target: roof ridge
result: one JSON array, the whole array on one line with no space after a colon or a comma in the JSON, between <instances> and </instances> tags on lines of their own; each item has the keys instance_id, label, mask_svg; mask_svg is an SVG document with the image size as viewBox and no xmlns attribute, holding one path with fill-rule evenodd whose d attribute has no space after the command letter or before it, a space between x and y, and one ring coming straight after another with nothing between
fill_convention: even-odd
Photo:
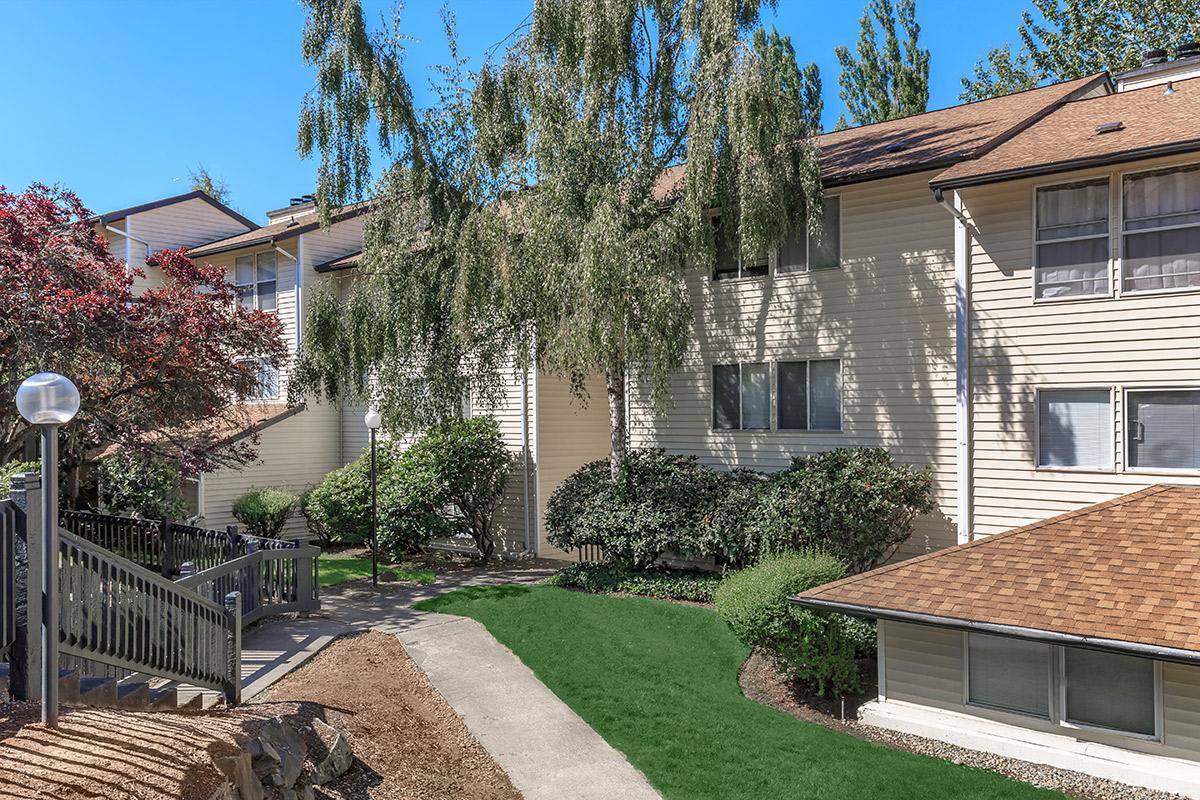
<instances>
[{"instance_id":1,"label":"roof ridge","mask_svg":"<svg viewBox=\"0 0 1200 800\"><path fill-rule=\"evenodd\" d=\"M1184 488L1200 488L1177 484L1164 484L1158 483L1144 489L1057 515L997 534L986 536L909 559L891 563L875 569L853 575L801 592L796 596L815 596L819 592L850 585L868 577L872 578L891 571L955 553L988 543L999 541L1089 513L1125 504L1173 489Z\"/></svg>"}]
</instances>

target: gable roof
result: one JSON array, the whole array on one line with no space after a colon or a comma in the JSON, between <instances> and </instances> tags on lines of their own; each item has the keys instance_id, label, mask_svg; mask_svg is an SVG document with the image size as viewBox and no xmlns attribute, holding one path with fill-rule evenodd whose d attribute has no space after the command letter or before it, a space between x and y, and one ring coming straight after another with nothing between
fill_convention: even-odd
<instances>
[{"instance_id":1,"label":"gable roof","mask_svg":"<svg viewBox=\"0 0 1200 800\"><path fill-rule=\"evenodd\" d=\"M1014 137L978 157L950 167L930 181L934 189L949 189L1120 162L1149 157L1200 150L1200 77L1173 82L1174 93L1167 97L1163 84L1064 103ZM1110 132L1098 132L1097 126L1118 121L1123 126Z\"/></svg>"},{"instance_id":2,"label":"gable roof","mask_svg":"<svg viewBox=\"0 0 1200 800\"><path fill-rule=\"evenodd\" d=\"M357 266L361 258L362 254L360 250L335 259L330 260L314 266L314 271L318 273L327 273L349 269Z\"/></svg>"},{"instance_id":3,"label":"gable roof","mask_svg":"<svg viewBox=\"0 0 1200 800\"><path fill-rule=\"evenodd\" d=\"M1200 664L1200 487L1158 485L1151 488L990 537L856 575L801 593L792 600L807 607L1062 643Z\"/></svg>"},{"instance_id":4,"label":"gable roof","mask_svg":"<svg viewBox=\"0 0 1200 800\"><path fill-rule=\"evenodd\" d=\"M312 218L307 222L300 222L290 217L246 232L212 242L189 250L189 257L204 257L248 247L282 241L319 228L320 222L316 213L304 214L304 218ZM370 201L364 201L344 207L333 215L331 224L355 217L369 210Z\"/></svg>"},{"instance_id":5,"label":"gable roof","mask_svg":"<svg viewBox=\"0 0 1200 800\"><path fill-rule=\"evenodd\" d=\"M146 203L93 216L87 221L106 225L112 222L132 215L192 200L201 200L242 224L249 229L257 227L256 223L202 191L196 190L190 192Z\"/></svg>"},{"instance_id":6,"label":"gable roof","mask_svg":"<svg viewBox=\"0 0 1200 800\"><path fill-rule=\"evenodd\" d=\"M1101 73L1087 77L893 120L821 134L816 141L823 185L827 188L946 167L980 154L1002 142L1070 99L1098 90L1108 92L1108 76ZM655 197L662 201L678 190L685 173L685 165L676 165L667 169L654 188Z\"/></svg>"}]
</instances>

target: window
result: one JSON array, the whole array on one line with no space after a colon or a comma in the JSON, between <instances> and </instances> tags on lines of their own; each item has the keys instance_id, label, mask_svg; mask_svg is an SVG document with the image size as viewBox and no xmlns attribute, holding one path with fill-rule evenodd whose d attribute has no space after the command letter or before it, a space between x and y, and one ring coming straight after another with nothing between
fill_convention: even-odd
<instances>
[{"instance_id":1,"label":"window","mask_svg":"<svg viewBox=\"0 0 1200 800\"><path fill-rule=\"evenodd\" d=\"M717 430L756 429L770 429L771 410L770 369L766 363L749 364L713 365L713 428Z\"/></svg>"},{"instance_id":2,"label":"window","mask_svg":"<svg viewBox=\"0 0 1200 800\"><path fill-rule=\"evenodd\" d=\"M796 232L780 246L778 271L782 273L812 270L837 269L840 265L840 197L836 195L825 195L823 200L822 219L822 227L820 232L810 235L805 231Z\"/></svg>"},{"instance_id":3,"label":"window","mask_svg":"<svg viewBox=\"0 0 1200 800\"><path fill-rule=\"evenodd\" d=\"M1035 298L1040 299L1105 295L1109 290L1109 183L1107 178L1102 180L1036 189Z\"/></svg>"},{"instance_id":4,"label":"window","mask_svg":"<svg viewBox=\"0 0 1200 800\"><path fill-rule=\"evenodd\" d=\"M240 256L235 259L235 283L240 303L245 309L268 311L275 311L277 286L276 277L276 252L266 252L251 256Z\"/></svg>"},{"instance_id":5,"label":"window","mask_svg":"<svg viewBox=\"0 0 1200 800\"><path fill-rule=\"evenodd\" d=\"M974 705L1055 720L1062 724L1093 727L1140 736L1155 737L1157 733L1158 670L1153 660L1129 655L1103 652L1068 646L1056 646L1023 640L971 632L965 635L967 654L967 703Z\"/></svg>"},{"instance_id":6,"label":"window","mask_svg":"<svg viewBox=\"0 0 1200 800\"><path fill-rule=\"evenodd\" d=\"M1186 167L1127 176L1123 183L1122 264L1123 290L1129 292L1200 288L1200 166Z\"/></svg>"},{"instance_id":7,"label":"window","mask_svg":"<svg viewBox=\"0 0 1200 800\"><path fill-rule=\"evenodd\" d=\"M813 361L783 362L778 365L778 428L783 430L841 431L840 360L815 360Z\"/></svg>"},{"instance_id":8,"label":"window","mask_svg":"<svg viewBox=\"0 0 1200 800\"><path fill-rule=\"evenodd\" d=\"M262 400L274 400L279 398L279 371L265 359L248 359L240 363L251 366L255 369L258 380L256 389L249 399Z\"/></svg>"},{"instance_id":9,"label":"window","mask_svg":"<svg viewBox=\"0 0 1200 800\"><path fill-rule=\"evenodd\" d=\"M1107 389L1072 389L1068 390L1042 390L1038 392L1037 409L1037 426L1038 436L1037 463L1039 467L1104 468L1112 466L1114 429L1111 410L1111 392Z\"/></svg>"},{"instance_id":10,"label":"window","mask_svg":"<svg viewBox=\"0 0 1200 800\"><path fill-rule=\"evenodd\" d=\"M1050 711L1050 645L985 634L969 633L967 637L968 645L968 702L977 705L1047 718Z\"/></svg>"},{"instance_id":11,"label":"window","mask_svg":"<svg viewBox=\"0 0 1200 800\"><path fill-rule=\"evenodd\" d=\"M1131 656L1068 647L1064 649L1063 669L1064 719L1068 722L1147 736L1156 735L1156 704L1155 667L1153 660Z\"/></svg>"},{"instance_id":12,"label":"window","mask_svg":"<svg viewBox=\"0 0 1200 800\"><path fill-rule=\"evenodd\" d=\"M744 277L765 277L769 271L769 257L765 253L752 262L744 261L741 256L735 238L725 226L722 217L713 217L713 224L716 230L716 260L713 271L713 281Z\"/></svg>"},{"instance_id":13,"label":"window","mask_svg":"<svg viewBox=\"0 0 1200 800\"><path fill-rule=\"evenodd\" d=\"M1126 409L1127 461L1130 469L1200 469L1200 390L1128 391Z\"/></svg>"}]
</instances>

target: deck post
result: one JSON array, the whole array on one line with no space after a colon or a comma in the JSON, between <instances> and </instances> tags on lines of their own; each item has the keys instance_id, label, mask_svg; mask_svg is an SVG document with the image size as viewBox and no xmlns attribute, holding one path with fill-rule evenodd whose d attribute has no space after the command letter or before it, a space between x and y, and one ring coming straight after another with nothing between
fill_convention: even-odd
<instances>
[{"instance_id":1,"label":"deck post","mask_svg":"<svg viewBox=\"0 0 1200 800\"><path fill-rule=\"evenodd\" d=\"M41 696L42 557L41 492L41 482L37 472L12 476L9 498L21 514L15 551L14 600L16 626L15 639L10 666L10 691L17 700L36 702Z\"/></svg>"},{"instance_id":2,"label":"deck post","mask_svg":"<svg viewBox=\"0 0 1200 800\"><path fill-rule=\"evenodd\" d=\"M172 519L164 516L160 521L160 555L161 573L163 577L171 578L175 571L175 551L174 532L172 528Z\"/></svg>"},{"instance_id":3,"label":"deck post","mask_svg":"<svg viewBox=\"0 0 1200 800\"><path fill-rule=\"evenodd\" d=\"M241 592L234 591L225 595L224 602L228 621L227 630L227 681L224 694L227 703L233 707L241 703L241 660L242 638L242 611Z\"/></svg>"}]
</instances>

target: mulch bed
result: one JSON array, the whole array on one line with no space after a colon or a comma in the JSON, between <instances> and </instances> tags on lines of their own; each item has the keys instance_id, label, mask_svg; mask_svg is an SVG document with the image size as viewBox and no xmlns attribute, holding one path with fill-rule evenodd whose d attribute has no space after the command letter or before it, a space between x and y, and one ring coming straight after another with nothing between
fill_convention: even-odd
<instances>
[{"instance_id":1,"label":"mulch bed","mask_svg":"<svg viewBox=\"0 0 1200 800\"><path fill-rule=\"evenodd\" d=\"M518 800L521 796L499 766L469 733L463 722L413 663L395 637L374 631L340 638L311 661L272 687L262 702L251 706L269 714L272 704L313 703L323 707L325 721L348 734L357 760L348 773L332 784L318 788L318 797L344 799L357 798L420 800L438 798L460 798L464 800Z\"/></svg>"}]
</instances>

